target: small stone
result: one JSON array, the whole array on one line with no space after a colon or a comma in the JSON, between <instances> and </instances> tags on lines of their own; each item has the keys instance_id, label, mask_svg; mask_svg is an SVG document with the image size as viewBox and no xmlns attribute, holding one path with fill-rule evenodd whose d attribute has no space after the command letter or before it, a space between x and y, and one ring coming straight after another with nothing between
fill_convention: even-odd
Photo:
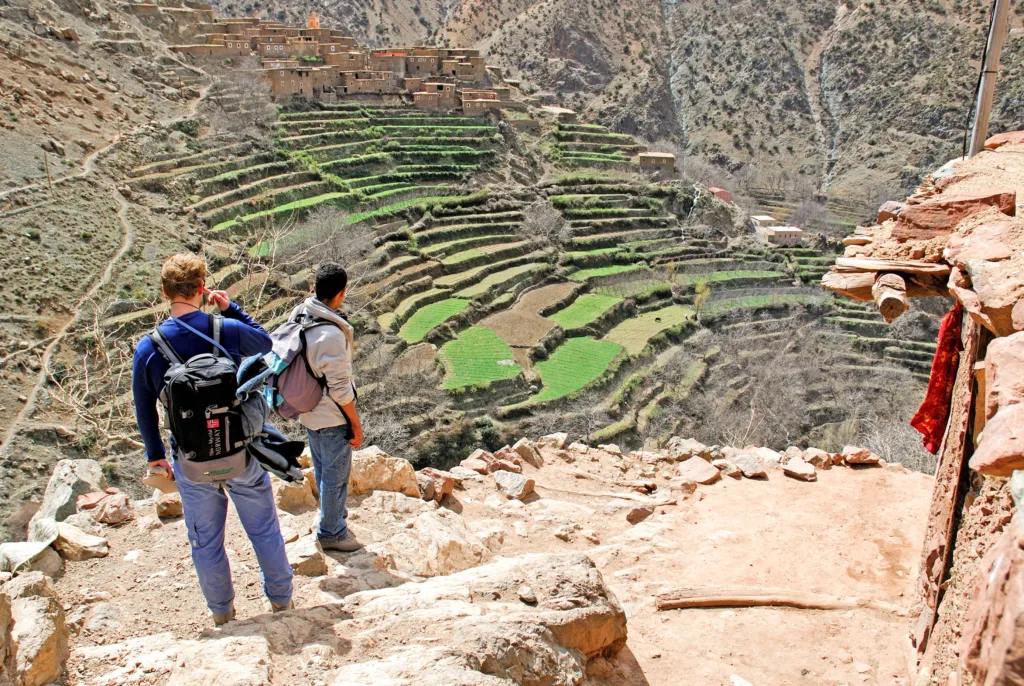
<instances>
[{"instance_id":1,"label":"small stone","mask_svg":"<svg viewBox=\"0 0 1024 686\"><path fill-rule=\"evenodd\" d=\"M574 532L572 528L568 526L563 525L555 529L553 533L555 537L559 539L567 542L571 541Z\"/></svg>"},{"instance_id":2,"label":"small stone","mask_svg":"<svg viewBox=\"0 0 1024 686\"><path fill-rule=\"evenodd\" d=\"M554 433L541 437L537 442L538 448L551 448L559 450L563 449L565 447L568 440L568 433Z\"/></svg>"},{"instance_id":3,"label":"small stone","mask_svg":"<svg viewBox=\"0 0 1024 686\"><path fill-rule=\"evenodd\" d=\"M768 477L764 467L759 459L753 455L749 454L740 454L733 457L732 461L741 472L744 477L752 479L763 479Z\"/></svg>"},{"instance_id":4,"label":"small stone","mask_svg":"<svg viewBox=\"0 0 1024 686\"><path fill-rule=\"evenodd\" d=\"M286 552L290 565L296 575L313 577L327 575L328 569L325 555L318 547L315 534L310 534L286 546Z\"/></svg>"},{"instance_id":5,"label":"small stone","mask_svg":"<svg viewBox=\"0 0 1024 686\"><path fill-rule=\"evenodd\" d=\"M538 468L543 465L543 459L536 447L529 439L523 438L513 445L512 449L519 455L520 459Z\"/></svg>"},{"instance_id":6,"label":"small stone","mask_svg":"<svg viewBox=\"0 0 1024 686\"><path fill-rule=\"evenodd\" d=\"M99 522L110 525L116 525L124 523L133 519L135 515L133 507L130 500L125 494L119 493L110 494L100 502L96 509L95 518Z\"/></svg>"},{"instance_id":7,"label":"small stone","mask_svg":"<svg viewBox=\"0 0 1024 686\"><path fill-rule=\"evenodd\" d=\"M58 533L57 538L53 543L54 548L66 559L74 561L79 561L92 558L106 557L109 553L109 545L106 539L89 534L65 522L59 522L57 526Z\"/></svg>"},{"instance_id":8,"label":"small stone","mask_svg":"<svg viewBox=\"0 0 1024 686\"><path fill-rule=\"evenodd\" d=\"M171 493L162 493L156 500L156 512L158 517L163 518L181 517L183 513L183 507L179 491Z\"/></svg>"},{"instance_id":9,"label":"small stone","mask_svg":"<svg viewBox=\"0 0 1024 686\"><path fill-rule=\"evenodd\" d=\"M803 456L804 460L815 466L818 469L827 470L832 468L832 456L828 453L822 450L815 448L809 448L804 451Z\"/></svg>"},{"instance_id":10,"label":"small stone","mask_svg":"<svg viewBox=\"0 0 1024 686\"><path fill-rule=\"evenodd\" d=\"M580 532L583 537L590 542L596 545L601 543L599 535L594 531L589 529L585 529Z\"/></svg>"},{"instance_id":11,"label":"small stone","mask_svg":"<svg viewBox=\"0 0 1024 686\"><path fill-rule=\"evenodd\" d=\"M495 483L498 489L506 498L521 500L534 492L535 483L533 479L525 477L521 474L514 473L502 470L494 472Z\"/></svg>"},{"instance_id":12,"label":"small stone","mask_svg":"<svg viewBox=\"0 0 1024 686\"><path fill-rule=\"evenodd\" d=\"M692 457L679 464L677 471L677 476L693 481L699 484L710 484L718 481L721 477L721 472L701 457Z\"/></svg>"},{"instance_id":13,"label":"small stone","mask_svg":"<svg viewBox=\"0 0 1024 686\"><path fill-rule=\"evenodd\" d=\"M140 531L146 532L161 529L164 525L158 518L151 516L145 516L139 518L137 521L137 525Z\"/></svg>"},{"instance_id":14,"label":"small stone","mask_svg":"<svg viewBox=\"0 0 1024 686\"><path fill-rule=\"evenodd\" d=\"M737 479L742 477L742 471L731 461L723 458L712 460L712 465L721 472L726 475Z\"/></svg>"},{"instance_id":15,"label":"small stone","mask_svg":"<svg viewBox=\"0 0 1024 686\"><path fill-rule=\"evenodd\" d=\"M850 465L878 465L880 457L869 450L868 449L854 446L845 446L842 451L843 458L846 463Z\"/></svg>"},{"instance_id":16,"label":"small stone","mask_svg":"<svg viewBox=\"0 0 1024 686\"><path fill-rule=\"evenodd\" d=\"M788 476L805 481L816 481L817 477L815 467L802 459L796 458L791 458L783 467L783 472Z\"/></svg>"},{"instance_id":17,"label":"small stone","mask_svg":"<svg viewBox=\"0 0 1024 686\"><path fill-rule=\"evenodd\" d=\"M532 606L538 602L535 592L530 586L523 585L518 588L518 596L521 601Z\"/></svg>"},{"instance_id":18,"label":"small stone","mask_svg":"<svg viewBox=\"0 0 1024 686\"><path fill-rule=\"evenodd\" d=\"M589 446L581 442L572 442L568 447L569 450L583 454L589 453Z\"/></svg>"},{"instance_id":19,"label":"small stone","mask_svg":"<svg viewBox=\"0 0 1024 686\"><path fill-rule=\"evenodd\" d=\"M629 523L634 525L642 521L652 515L654 511L654 505L645 504L634 507L629 510L626 515L626 518Z\"/></svg>"},{"instance_id":20,"label":"small stone","mask_svg":"<svg viewBox=\"0 0 1024 686\"><path fill-rule=\"evenodd\" d=\"M859 673L867 673L871 671L872 667L866 663L858 662L853 662L852 666L855 671Z\"/></svg>"}]
</instances>

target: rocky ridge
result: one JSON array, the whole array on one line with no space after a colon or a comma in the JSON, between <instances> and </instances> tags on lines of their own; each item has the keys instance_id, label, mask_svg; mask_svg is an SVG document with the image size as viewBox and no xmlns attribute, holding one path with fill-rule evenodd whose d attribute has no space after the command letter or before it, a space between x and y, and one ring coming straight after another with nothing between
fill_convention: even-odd
<instances>
[{"instance_id":1,"label":"rocky ridge","mask_svg":"<svg viewBox=\"0 0 1024 686\"><path fill-rule=\"evenodd\" d=\"M676 683L659 677L661 653L648 646L654 596L679 582L653 570L675 566L682 535L676 528L714 498L720 508L745 496L729 492L747 482L768 501L811 489L892 487L897 480L910 495L887 535L898 535L909 504L925 498L931 479L885 463L867 450L851 447L836 455L817 450L718 447L676 437L664 449L624 453L612 444L592 447L556 433L535 442L525 439L494 453L480 450L451 471L420 470L373 447L354 454L350 523L366 550L347 556L321 553L314 541L316 495L309 484L274 483L283 529L296 578L296 610L271 616L261 605L251 552L232 516L228 546L238 592L239 620L219 630L208 628L172 495L132 501L106 485L95 461L69 460L59 463L31 529L33 542L0 544L0 567L8 580L0 594L0 625L7 648L6 675L18 684L45 684L67 673L67 683L394 684L474 683L625 684L647 675L651 683ZM843 592L895 595L897 587L873 581ZM889 618L867 616L853 622L855 634L863 623L889 627ZM709 540L725 543L741 535L720 528ZM639 634L628 643L627 618L638 623ZM869 656L884 669L892 657L884 652ZM749 671L781 669L778 665L746 665ZM854 558L865 553L860 542L849 549ZM848 664L837 658L829 668L843 670ZM803 586L803 573L790 582Z\"/></svg>"}]
</instances>

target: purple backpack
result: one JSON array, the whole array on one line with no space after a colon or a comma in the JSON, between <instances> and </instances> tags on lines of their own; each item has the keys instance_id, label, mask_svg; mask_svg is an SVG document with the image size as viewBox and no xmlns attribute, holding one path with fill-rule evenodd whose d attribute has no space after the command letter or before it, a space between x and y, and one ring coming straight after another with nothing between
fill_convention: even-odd
<instances>
[{"instance_id":1,"label":"purple backpack","mask_svg":"<svg viewBox=\"0 0 1024 686\"><path fill-rule=\"evenodd\" d=\"M323 399L327 384L326 379L314 373L307 359L306 331L321 326L336 326L329 321L301 317L287 321L271 333L272 349L264 358L270 370L265 392L269 404L282 418L291 420L314 409Z\"/></svg>"}]
</instances>

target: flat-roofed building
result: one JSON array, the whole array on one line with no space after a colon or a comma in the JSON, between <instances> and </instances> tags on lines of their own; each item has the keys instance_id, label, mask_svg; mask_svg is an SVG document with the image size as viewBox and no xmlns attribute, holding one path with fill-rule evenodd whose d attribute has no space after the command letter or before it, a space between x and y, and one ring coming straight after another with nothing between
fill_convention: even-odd
<instances>
[{"instance_id":1,"label":"flat-roofed building","mask_svg":"<svg viewBox=\"0 0 1024 686\"><path fill-rule=\"evenodd\" d=\"M758 227L766 227L771 226L775 224L777 220L773 216L767 215L751 215L751 221Z\"/></svg>"},{"instance_id":2,"label":"flat-roofed building","mask_svg":"<svg viewBox=\"0 0 1024 686\"><path fill-rule=\"evenodd\" d=\"M652 172L664 175L671 175L674 171L676 158L674 154L661 152L644 152L638 154L638 162L641 170L647 172Z\"/></svg>"},{"instance_id":3,"label":"flat-roofed building","mask_svg":"<svg viewBox=\"0 0 1024 686\"><path fill-rule=\"evenodd\" d=\"M787 246L798 245L803 238L804 232L801 228L790 226L769 226L762 229L763 234L768 243L775 245Z\"/></svg>"},{"instance_id":4,"label":"flat-roofed building","mask_svg":"<svg viewBox=\"0 0 1024 686\"><path fill-rule=\"evenodd\" d=\"M731 202L732 200L731 192L725 189L718 187L712 186L707 189L716 197L726 202Z\"/></svg>"}]
</instances>

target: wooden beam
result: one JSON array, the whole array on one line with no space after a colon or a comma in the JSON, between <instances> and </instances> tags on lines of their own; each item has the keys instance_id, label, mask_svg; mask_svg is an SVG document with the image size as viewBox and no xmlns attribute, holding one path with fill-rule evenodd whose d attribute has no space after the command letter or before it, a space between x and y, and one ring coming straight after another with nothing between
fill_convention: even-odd
<instances>
[{"instance_id":1,"label":"wooden beam","mask_svg":"<svg viewBox=\"0 0 1024 686\"><path fill-rule=\"evenodd\" d=\"M890 323L903 314L909 307L906 283L901 275L893 273L885 273L877 276L872 287L873 298L886 323Z\"/></svg>"},{"instance_id":2,"label":"wooden beam","mask_svg":"<svg viewBox=\"0 0 1024 686\"><path fill-rule=\"evenodd\" d=\"M870 258L854 258L838 257L835 264L842 271L865 272L894 272L916 274L923 274L944 275L950 273L951 268L948 264L940 263L932 263L916 261L905 261Z\"/></svg>"},{"instance_id":3,"label":"wooden beam","mask_svg":"<svg viewBox=\"0 0 1024 686\"><path fill-rule=\"evenodd\" d=\"M823 276L821 284L823 288L835 291L856 300L863 301L872 301L872 289L875 279L875 274L870 272L859 272L849 273L830 271Z\"/></svg>"},{"instance_id":4,"label":"wooden beam","mask_svg":"<svg viewBox=\"0 0 1024 686\"><path fill-rule=\"evenodd\" d=\"M788 607L813 610L848 610L862 608L879 610L905 616L906 611L899 606L885 602L766 587L700 586L696 587L683 587L659 594L655 598L656 607L660 611L679 609L744 607Z\"/></svg>"}]
</instances>

